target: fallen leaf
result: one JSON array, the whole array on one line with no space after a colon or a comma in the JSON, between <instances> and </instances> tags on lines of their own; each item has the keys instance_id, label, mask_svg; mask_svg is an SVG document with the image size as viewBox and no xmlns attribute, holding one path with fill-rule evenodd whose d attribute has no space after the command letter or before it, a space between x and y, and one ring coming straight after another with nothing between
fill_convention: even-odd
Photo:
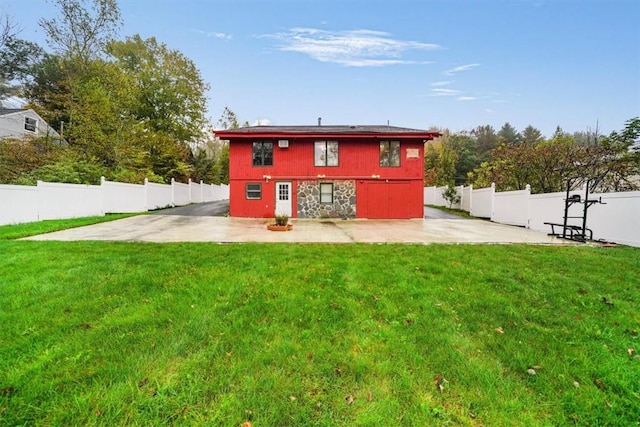
<instances>
[{"instance_id":1,"label":"fallen leaf","mask_svg":"<svg viewBox=\"0 0 640 427\"><path fill-rule=\"evenodd\" d=\"M629 356L629 357L633 357L634 352L635 354L635 349L633 348L629 348L628 347L627 352Z\"/></svg>"},{"instance_id":2,"label":"fallen leaf","mask_svg":"<svg viewBox=\"0 0 640 427\"><path fill-rule=\"evenodd\" d=\"M444 390L444 383L448 381L445 378L439 374L436 374L434 378L434 382L436 386L438 391L442 393Z\"/></svg>"},{"instance_id":3,"label":"fallen leaf","mask_svg":"<svg viewBox=\"0 0 640 427\"><path fill-rule=\"evenodd\" d=\"M540 365L535 365L531 367L536 370L541 370L543 367Z\"/></svg>"},{"instance_id":4,"label":"fallen leaf","mask_svg":"<svg viewBox=\"0 0 640 427\"><path fill-rule=\"evenodd\" d=\"M600 389L604 391L607 389L607 388L601 380L597 379L596 379L593 381L596 386Z\"/></svg>"},{"instance_id":5,"label":"fallen leaf","mask_svg":"<svg viewBox=\"0 0 640 427\"><path fill-rule=\"evenodd\" d=\"M495 332L500 334L504 334L504 332L502 328L500 327L494 329Z\"/></svg>"},{"instance_id":6,"label":"fallen leaf","mask_svg":"<svg viewBox=\"0 0 640 427\"><path fill-rule=\"evenodd\" d=\"M404 324L405 326L409 326L413 324L414 322L414 320L412 319L405 319Z\"/></svg>"},{"instance_id":7,"label":"fallen leaf","mask_svg":"<svg viewBox=\"0 0 640 427\"><path fill-rule=\"evenodd\" d=\"M587 294L587 291L583 288L579 288L578 291L579 294L583 295Z\"/></svg>"},{"instance_id":8,"label":"fallen leaf","mask_svg":"<svg viewBox=\"0 0 640 427\"><path fill-rule=\"evenodd\" d=\"M99 416L103 415L102 414L102 411L98 408L95 409L95 414Z\"/></svg>"},{"instance_id":9,"label":"fallen leaf","mask_svg":"<svg viewBox=\"0 0 640 427\"><path fill-rule=\"evenodd\" d=\"M615 304L610 300L605 297L602 297L602 302L607 305L612 306Z\"/></svg>"},{"instance_id":10,"label":"fallen leaf","mask_svg":"<svg viewBox=\"0 0 640 427\"><path fill-rule=\"evenodd\" d=\"M580 386L579 382L575 381L574 380L573 385L575 388L579 388Z\"/></svg>"},{"instance_id":11,"label":"fallen leaf","mask_svg":"<svg viewBox=\"0 0 640 427\"><path fill-rule=\"evenodd\" d=\"M340 376L342 372L340 368L335 368L334 371L335 374L339 376Z\"/></svg>"},{"instance_id":12,"label":"fallen leaf","mask_svg":"<svg viewBox=\"0 0 640 427\"><path fill-rule=\"evenodd\" d=\"M290 396L289 398L291 402L294 402L298 399L294 396Z\"/></svg>"},{"instance_id":13,"label":"fallen leaf","mask_svg":"<svg viewBox=\"0 0 640 427\"><path fill-rule=\"evenodd\" d=\"M141 388L145 386L148 382L149 381L146 377L141 380L140 380L138 384L138 388Z\"/></svg>"},{"instance_id":14,"label":"fallen leaf","mask_svg":"<svg viewBox=\"0 0 640 427\"><path fill-rule=\"evenodd\" d=\"M310 352L309 351L306 355L307 359L313 359L313 354Z\"/></svg>"},{"instance_id":15,"label":"fallen leaf","mask_svg":"<svg viewBox=\"0 0 640 427\"><path fill-rule=\"evenodd\" d=\"M10 387L5 387L1 389L0 390L0 395L10 395L15 393L16 391L17 390L13 387L9 386Z\"/></svg>"},{"instance_id":16,"label":"fallen leaf","mask_svg":"<svg viewBox=\"0 0 640 427\"><path fill-rule=\"evenodd\" d=\"M345 396L345 399L346 403L350 405L354 402L355 398L353 395L347 395L349 396Z\"/></svg>"},{"instance_id":17,"label":"fallen leaf","mask_svg":"<svg viewBox=\"0 0 640 427\"><path fill-rule=\"evenodd\" d=\"M373 395L372 392L368 392L368 400L370 403L373 399Z\"/></svg>"},{"instance_id":18,"label":"fallen leaf","mask_svg":"<svg viewBox=\"0 0 640 427\"><path fill-rule=\"evenodd\" d=\"M532 375L536 375L536 370L532 368L528 368L527 371L528 374L534 376Z\"/></svg>"},{"instance_id":19,"label":"fallen leaf","mask_svg":"<svg viewBox=\"0 0 640 427\"><path fill-rule=\"evenodd\" d=\"M251 427L253 426L251 422L247 421L242 423L241 427Z\"/></svg>"}]
</instances>

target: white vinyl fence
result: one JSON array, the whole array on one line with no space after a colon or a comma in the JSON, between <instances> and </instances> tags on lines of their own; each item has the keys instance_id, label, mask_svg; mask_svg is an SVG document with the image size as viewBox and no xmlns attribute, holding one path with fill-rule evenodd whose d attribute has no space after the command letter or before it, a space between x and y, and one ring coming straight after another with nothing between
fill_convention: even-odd
<instances>
[{"instance_id":1,"label":"white vinyl fence","mask_svg":"<svg viewBox=\"0 0 640 427\"><path fill-rule=\"evenodd\" d=\"M525 190L504 192L495 192L495 184L488 188L476 189L470 187L456 187L461 198L460 209L469 212L472 216L489 219L494 222L525 227L534 230L548 233L552 229L544 222L563 223L566 192L538 194L531 195L529 185ZM593 239L601 239L627 245L640 247L640 191L594 194L589 195L589 200L601 200L603 204L594 204L587 210L587 227L593 230ZM424 203L439 206L449 206L442 197L442 193L447 187L424 187ZM569 216L582 216L583 204L574 204L569 211ZM570 193L581 194L584 201L584 193L579 190ZM582 225L573 220L569 220L570 224Z\"/></svg>"},{"instance_id":2,"label":"white vinyl fence","mask_svg":"<svg viewBox=\"0 0 640 427\"><path fill-rule=\"evenodd\" d=\"M221 200L229 200L229 186L189 182L188 184L178 183L174 181L170 184L159 184L146 181L141 185L108 181L102 177L100 185L90 185L38 182L36 186L0 185L0 225L30 222L51 219L60 219L93 216L101 216L107 213L126 213L143 212L168 207Z\"/></svg>"}]
</instances>

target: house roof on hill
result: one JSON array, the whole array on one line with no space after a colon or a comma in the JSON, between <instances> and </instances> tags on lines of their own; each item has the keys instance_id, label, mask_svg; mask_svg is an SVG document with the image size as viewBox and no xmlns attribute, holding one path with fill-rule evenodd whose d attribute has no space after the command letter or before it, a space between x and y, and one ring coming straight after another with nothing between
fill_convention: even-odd
<instances>
[{"instance_id":1,"label":"house roof on hill","mask_svg":"<svg viewBox=\"0 0 640 427\"><path fill-rule=\"evenodd\" d=\"M5 115L23 111L27 111L25 109L17 108L0 108L0 115Z\"/></svg>"}]
</instances>

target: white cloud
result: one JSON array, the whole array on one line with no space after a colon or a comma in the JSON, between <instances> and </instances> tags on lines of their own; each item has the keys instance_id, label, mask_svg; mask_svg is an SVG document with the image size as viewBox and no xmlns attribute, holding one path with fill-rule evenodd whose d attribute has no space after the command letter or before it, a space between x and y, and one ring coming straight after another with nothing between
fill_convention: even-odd
<instances>
[{"instance_id":1,"label":"white cloud","mask_svg":"<svg viewBox=\"0 0 640 427\"><path fill-rule=\"evenodd\" d=\"M229 40L233 37L232 36L228 34L219 32L209 32L201 30L192 30L195 32L199 34L201 34L209 38L214 38L224 40Z\"/></svg>"},{"instance_id":2,"label":"white cloud","mask_svg":"<svg viewBox=\"0 0 640 427\"><path fill-rule=\"evenodd\" d=\"M456 67L453 68L449 70L445 70L444 73L447 75L452 75L456 73L469 70L479 66L481 65L478 63L471 63L473 64L468 64Z\"/></svg>"},{"instance_id":3,"label":"white cloud","mask_svg":"<svg viewBox=\"0 0 640 427\"><path fill-rule=\"evenodd\" d=\"M378 31L365 30L333 31L310 28L293 28L285 32L260 36L277 40L281 43L279 50L303 53L318 61L338 64L351 67L374 67L403 64L427 64L432 62L403 59L403 54L408 51L415 50L432 50L439 49L440 45L413 41L408 41L393 39L389 33Z\"/></svg>"},{"instance_id":4,"label":"white cloud","mask_svg":"<svg viewBox=\"0 0 640 427\"><path fill-rule=\"evenodd\" d=\"M458 90L442 88L433 88L435 89L431 89L431 95L429 96L455 96L459 94L461 92Z\"/></svg>"},{"instance_id":5,"label":"white cloud","mask_svg":"<svg viewBox=\"0 0 640 427\"><path fill-rule=\"evenodd\" d=\"M431 86L435 87L444 86L448 85L452 83L452 81L436 81L438 82L433 82L432 81Z\"/></svg>"},{"instance_id":6,"label":"white cloud","mask_svg":"<svg viewBox=\"0 0 640 427\"><path fill-rule=\"evenodd\" d=\"M477 99L477 97L469 96L461 96L456 99L459 101L472 101Z\"/></svg>"},{"instance_id":7,"label":"white cloud","mask_svg":"<svg viewBox=\"0 0 640 427\"><path fill-rule=\"evenodd\" d=\"M488 113L495 113L495 111L491 109L485 109L484 111Z\"/></svg>"}]
</instances>

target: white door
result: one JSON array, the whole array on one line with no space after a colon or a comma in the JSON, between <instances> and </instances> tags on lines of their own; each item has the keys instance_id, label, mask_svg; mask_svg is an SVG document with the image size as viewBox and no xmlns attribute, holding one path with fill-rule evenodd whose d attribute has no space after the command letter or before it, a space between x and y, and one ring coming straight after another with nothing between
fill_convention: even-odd
<instances>
[{"instance_id":1,"label":"white door","mask_svg":"<svg viewBox=\"0 0 640 427\"><path fill-rule=\"evenodd\" d=\"M292 199L291 194L292 182L276 182L276 192L275 215L286 215L290 217L292 216Z\"/></svg>"}]
</instances>

